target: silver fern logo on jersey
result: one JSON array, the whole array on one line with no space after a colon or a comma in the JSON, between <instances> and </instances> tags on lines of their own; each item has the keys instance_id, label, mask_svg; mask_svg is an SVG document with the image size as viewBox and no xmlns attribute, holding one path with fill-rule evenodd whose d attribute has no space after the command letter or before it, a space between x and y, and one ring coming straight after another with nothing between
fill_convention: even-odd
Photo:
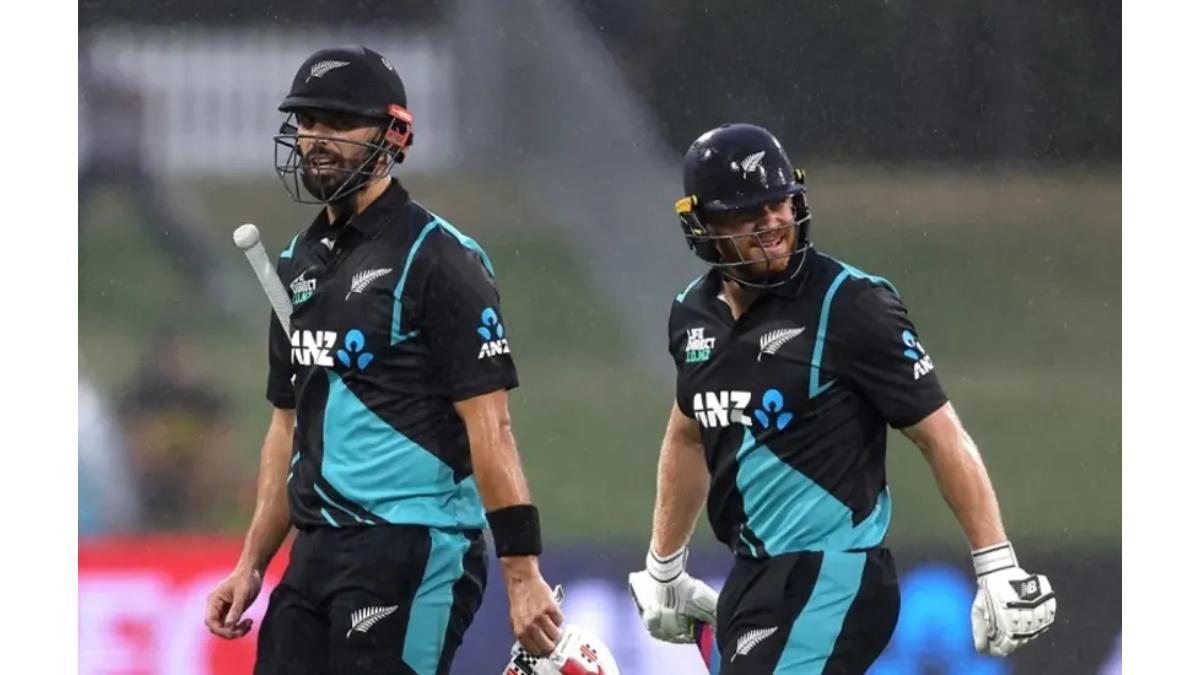
<instances>
[{"instance_id":1,"label":"silver fern logo on jersey","mask_svg":"<svg viewBox=\"0 0 1200 675\"><path fill-rule=\"evenodd\" d=\"M758 645L774 634L778 629L777 625L772 627L750 630L738 637L735 653L731 659L731 662L739 656L746 656Z\"/></svg>"},{"instance_id":2,"label":"silver fern logo on jersey","mask_svg":"<svg viewBox=\"0 0 1200 675\"><path fill-rule=\"evenodd\" d=\"M764 354L769 355L775 355L781 347L789 341L803 333L806 327L790 328L773 330L763 334L760 338L760 349L757 360L761 362Z\"/></svg>"},{"instance_id":3,"label":"silver fern logo on jersey","mask_svg":"<svg viewBox=\"0 0 1200 675\"><path fill-rule=\"evenodd\" d=\"M349 300L351 295L356 293L360 294L374 281L392 272L392 268L377 268L379 269L363 270L353 275L350 286L350 289L346 295L344 300Z\"/></svg>"},{"instance_id":4,"label":"silver fern logo on jersey","mask_svg":"<svg viewBox=\"0 0 1200 675\"><path fill-rule=\"evenodd\" d=\"M353 632L367 633L371 628L398 609L398 606L380 607L382 606L376 606L372 607L364 607L353 612L351 616L351 627L346 634L347 639Z\"/></svg>"},{"instance_id":5,"label":"silver fern logo on jersey","mask_svg":"<svg viewBox=\"0 0 1200 675\"><path fill-rule=\"evenodd\" d=\"M322 60L312 65L310 71L310 75L306 78L306 82L314 78L320 78L329 72L336 69L349 65L348 61L326 60Z\"/></svg>"}]
</instances>

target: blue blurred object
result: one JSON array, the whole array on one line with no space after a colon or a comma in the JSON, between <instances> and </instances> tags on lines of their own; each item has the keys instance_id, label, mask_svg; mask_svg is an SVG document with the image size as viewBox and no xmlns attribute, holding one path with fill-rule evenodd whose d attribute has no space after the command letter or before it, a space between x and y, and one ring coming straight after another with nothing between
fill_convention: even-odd
<instances>
[{"instance_id":1,"label":"blue blurred object","mask_svg":"<svg viewBox=\"0 0 1200 675\"><path fill-rule=\"evenodd\" d=\"M78 434L78 533L80 537L135 530L140 524L136 494L130 472L127 452L116 423L100 394L81 372L78 382L79 427Z\"/></svg>"},{"instance_id":2,"label":"blue blurred object","mask_svg":"<svg viewBox=\"0 0 1200 675\"><path fill-rule=\"evenodd\" d=\"M948 675L1002 675L1010 672L1006 662L981 656L974 651L969 618L975 587L964 574L953 568L942 565L928 565L915 568L901 578L901 609L899 621L889 646L870 672L874 675L920 675L931 671Z\"/></svg>"},{"instance_id":3,"label":"blue blurred object","mask_svg":"<svg viewBox=\"0 0 1200 675\"><path fill-rule=\"evenodd\" d=\"M1122 660L1121 637L1119 633L1114 641L1113 650L1108 659L1100 671L1100 675L1121 675L1122 669Z\"/></svg>"},{"instance_id":4,"label":"blue blurred object","mask_svg":"<svg viewBox=\"0 0 1200 675\"><path fill-rule=\"evenodd\" d=\"M1071 608L1050 633L1006 660L976 654L969 621L975 586L968 564L954 566L956 551L921 551L919 556L900 551L901 614L891 641L869 675L1090 675L1119 673L1119 655L1110 656L1120 631L1119 589L1112 595L1085 592L1104 579L1119 578L1120 554L1062 558L1044 552L1037 556L1055 582L1055 591ZM565 590L564 613L568 622L578 624L605 641L612 650L624 675L705 675L708 671L695 645L676 645L653 641L642 627L626 585L626 573L641 568L641 549L580 547L546 552L540 562L549 583L563 585ZM512 645L504 586L497 569L492 568L483 606L467 633L452 672L458 674L500 672L507 658L507 646ZM689 558L689 572L719 589L732 562L728 552L719 549L696 549ZM905 559L920 563L905 566Z\"/></svg>"}]
</instances>

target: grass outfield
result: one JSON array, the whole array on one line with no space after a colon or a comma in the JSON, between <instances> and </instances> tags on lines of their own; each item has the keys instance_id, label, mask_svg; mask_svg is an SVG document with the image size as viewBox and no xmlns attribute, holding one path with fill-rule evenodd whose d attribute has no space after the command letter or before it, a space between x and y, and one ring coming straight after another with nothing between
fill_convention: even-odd
<instances>
[{"instance_id":1,"label":"grass outfield","mask_svg":"<svg viewBox=\"0 0 1200 675\"><path fill-rule=\"evenodd\" d=\"M1073 547L1113 544L1120 530L1120 176L1066 171L1036 175L870 170L810 166L815 239L822 249L898 285L946 387L985 455L1002 501L1010 534L1019 541L1067 542ZM629 339L618 308L601 297L580 258L515 178L504 184L462 175L408 182L422 201L476 236L495 260L523 386L512 395L516 432L549 537L645 538L648 533L657 447L671 399L671 383L647 375L626 356ZM265 425L263 315L250 322L232 322L195 299L186 281L140 233L120 195L108 195L87 209L80 238L80 349L84 365L110 393L118 390L145 359L149 331L164 321L183 322L204 348L208 373L236 403L236 423L250 478ZM259 223L270 249L278 250L312 211L289 204L277 184L179 186L172 192L224 242L234 226L248 220ZM897 434L887 467L895 498L894 541L937 544L957 541L957 529L917 451ZM506 206L499 220L489 208L500 199ZM247 272L246 293L260 293Z\"/></svg>"}]
</instances>

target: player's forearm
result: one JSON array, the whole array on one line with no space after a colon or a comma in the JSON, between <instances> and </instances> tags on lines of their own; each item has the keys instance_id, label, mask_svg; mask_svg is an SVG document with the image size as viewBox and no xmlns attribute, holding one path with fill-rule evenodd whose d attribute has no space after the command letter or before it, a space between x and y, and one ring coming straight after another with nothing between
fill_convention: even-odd
<instances>
[{"instance_id":1,"label":"player's forearm","mask_svg":"<svg viewBox=\"0 0 1200 675\"><path fill-rule=\"evenodd\" d=\"M469 429L471 458L476 481L485 510L493 511L510 506L530 503L530 495L517 450L509 419L505 416L484 428Z\"/></svg>"},{"instance_id":2,"label":"player's forearm","mask_svg":"<svg viewBox=\"0 0 1200 675\"><path fill-rule=\"evenodd\" d=\"M656 500L652 531L651 548L656 555L665 557L681 549L688 543L707 494L709 477L701 444L677 427L683 423L673 417L661 447L658 470Z\"/></svg>"},{"instance_id":3,"label":"player's forearm","mask_svg":"<svg viewBox=\"0 0 1200 675\"><path fill-rule=\"evenodd\" d=\"M472 465L477 487L485 509L490 514L509 507L531 504L531 497L518 454L505 396L500 392L457 403L456 408L467 429ZM503 555L500 559L500 567L506 581L510 585L540 577L536 555ZM502 542L497 540L498 551Z\"/></svg>"},{"instance_id":4,"label":"player's forearm","mask_svg":"<svg viewBox=\"0 0 1200 675\"><path fill-rule=\"evenodd\" d=\"M985 466L972 439L958 421L952 409L947 409L949 425L935 433L922 438L914 438L930 465L941 494L952 510L973 550L1007 541L996 495Z\"/></svg>"},{"instance_id":5,"label":"player's forearm","mask_svg":"<svg viewBox=\"0 0 1200 675\"><path fill-rule=\"evenodd\" d=\"M282 544L290 529L290 517L287 496L287 477L292 449L293 426L289 421L288 414L277 411L264 440L260 461L255 511L245 539L238 565L263 572Z\"/></svg>"}]
</instances>

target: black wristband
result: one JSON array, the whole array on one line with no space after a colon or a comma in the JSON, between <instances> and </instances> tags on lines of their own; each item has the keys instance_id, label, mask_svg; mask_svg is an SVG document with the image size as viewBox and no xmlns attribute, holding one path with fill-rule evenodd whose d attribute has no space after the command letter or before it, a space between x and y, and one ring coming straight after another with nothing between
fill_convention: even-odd
<instances>
[{"instance_id":1,"label":"black wristband","mask_svg":"<svg viewBox=\"0 0 1200 675\"><path fill-rule=\"evenodd\" d=\"M529 503L501 508L486 514L495 545L497 557L541 555L542 549L539 518L537 508Z\"/></svg>"}]
</instances>

